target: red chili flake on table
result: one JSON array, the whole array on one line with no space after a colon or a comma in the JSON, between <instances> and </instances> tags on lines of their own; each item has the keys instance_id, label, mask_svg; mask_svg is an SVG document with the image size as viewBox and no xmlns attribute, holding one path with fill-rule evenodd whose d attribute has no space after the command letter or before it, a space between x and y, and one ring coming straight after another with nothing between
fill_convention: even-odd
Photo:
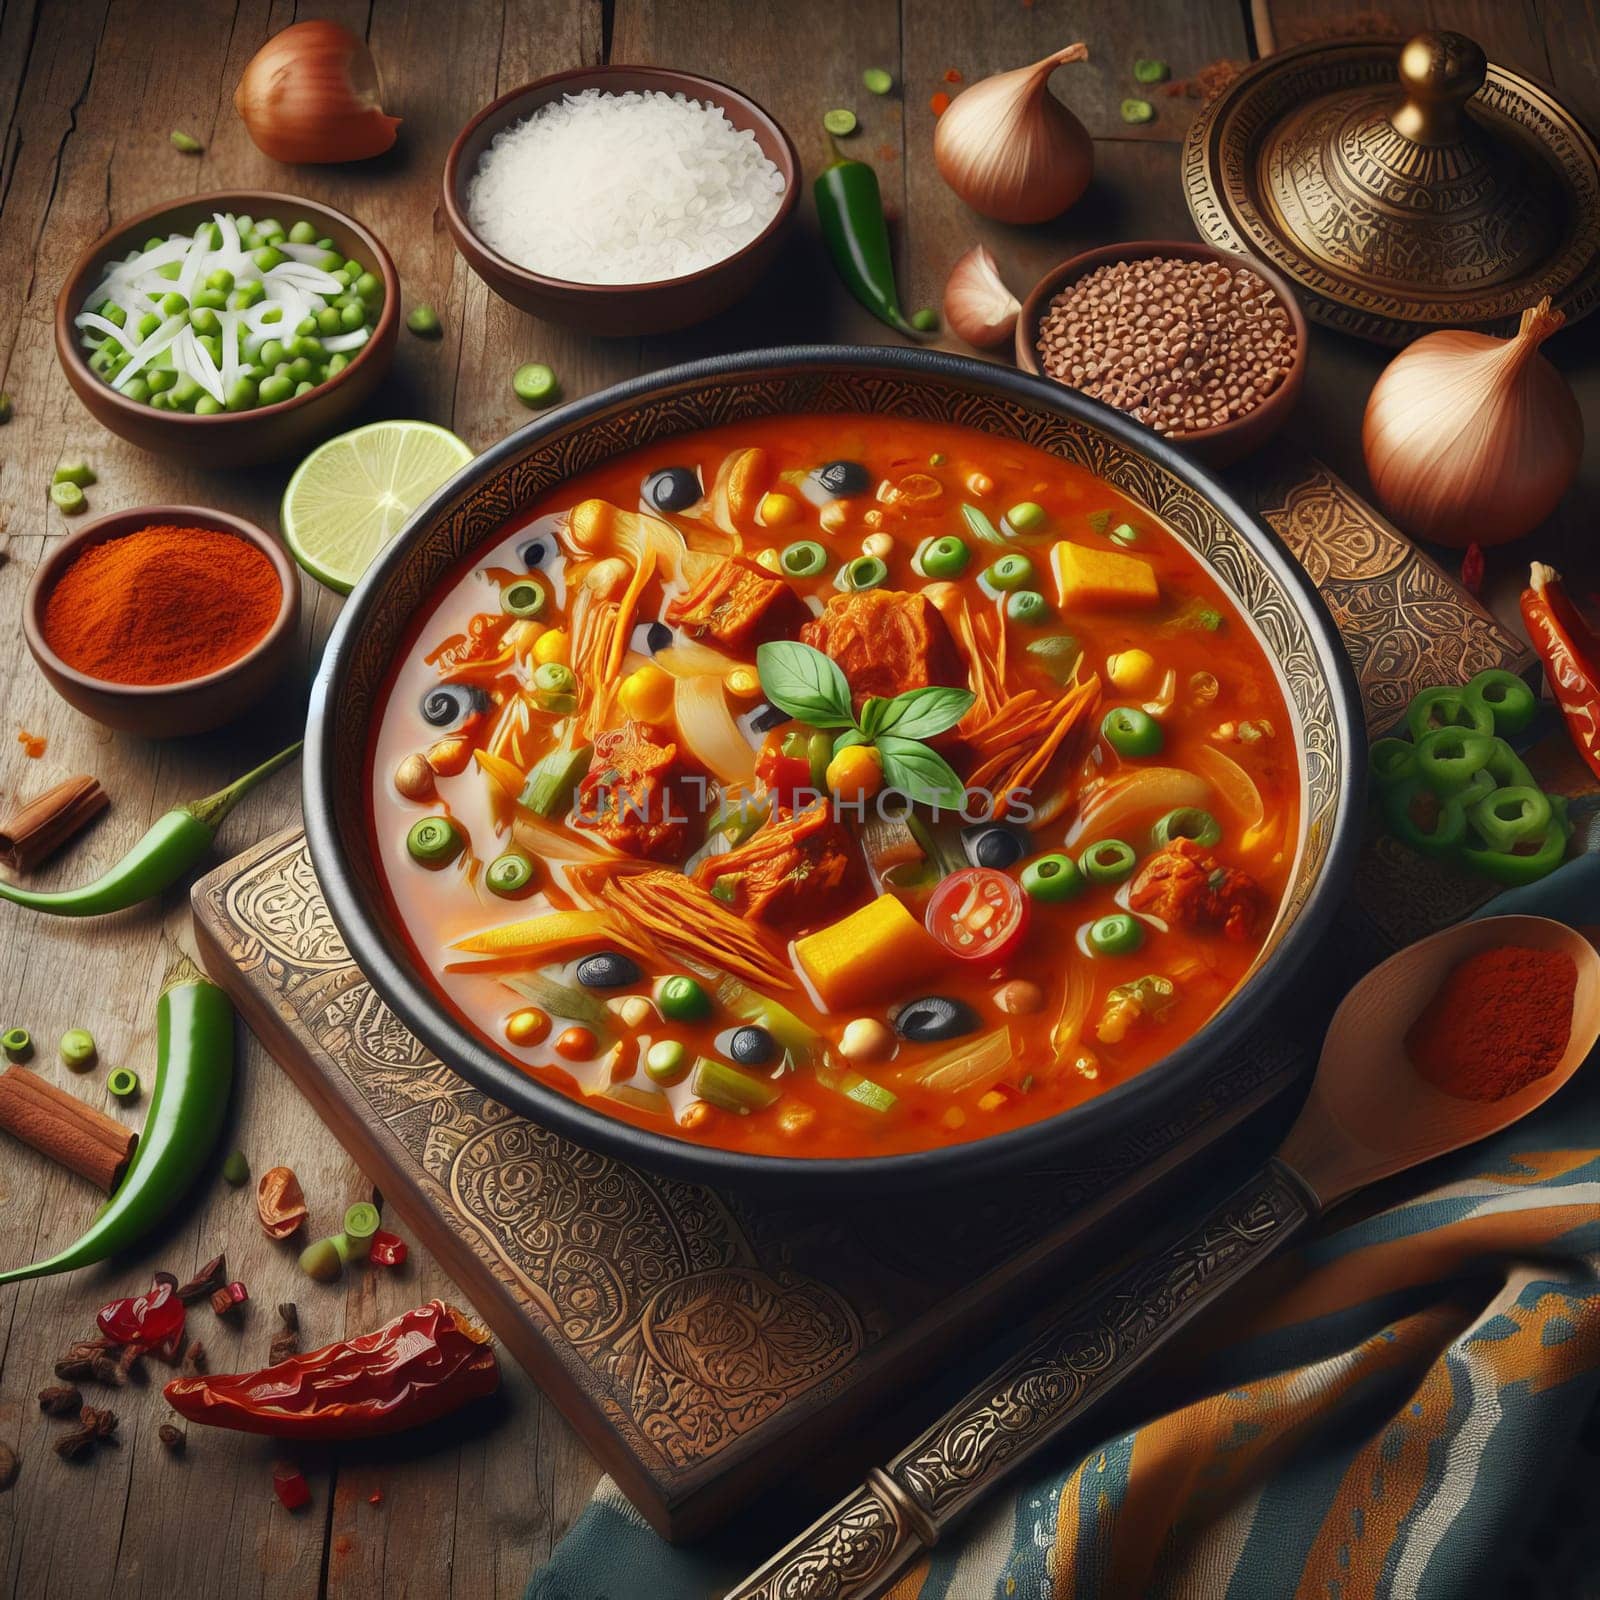
<instances>
[{"instance_id":1,"label":"red chili flake on table","mask_svg":"<svg viewBox=\"0 0 1600 1600\"><path fill-rule=\"evenodd\" d=\"M944 72L944 82L952 84L956 84L963 81L963 75L959 70L952 67Z\"/></svg>"},{"instance_id":2,"label":"red chili flake on table","mask_svg":"<svg viewBox=\"0 0 1600 1600\"><path fill-rule=\"evenodd\" d=\"M120 1345L151 1349L181 1337L186 1317L186 1307L177 1294L177 1280L169 1274L158 1273L146 1293L108 1302L97 1312L96 1323L102 1335Z\"/></svg>"},{"instance_id":3,"label":"red chili flake on table","mask_svg":"<svg viewBox=\"0 0 1600 1600\"><path fill-rule=\"evenodd\" d=\"M307 1506L311 1500L311 1493L304 1475L295 1467L280 1463L273 1470L273 1487L276 1497L286 1510L293 1512Z\"/></svg>"},{"instance_id":4,"label":"red chili flake on table","mask_svg":"<svg viewBox=\"0 0 1600 1600\"><path fill-rule=\"evenodd\" d=\"M23 747L23 753L27 758L38 759L45 754L47 747L47 736L32 733L27 730L19 730L17 736L18 741Z\"/></svg>"},{"instance_id":5,"label":"red chili flake on table","mask_svg":"<svg viewBox=\"0 0 1600 1600\"><path fill-rule=\"evenodd\" d=\"M1474 596L1481 594L1486 568L1486 562L1484 552L1480 544L1473 542L1468 547L1463 557L1460 578L1463 587Z\"/></svg>"},{"instance_id":6,"label":"red chili flake on table","mask_svg":"<svg viewBox=\"0 0 1600 1600\"><path fill-rule=\"evenodd\" d=\"M942 91L931 96L929 104L931 109L936 117L941 117L951 104L951 95Z\"/></svg>"},{"instance_id":7,"label":"red chili flake on table","mask_svg":"<svg viewBox=\"0 0 1600 1600\"><path fill-rule=\"evenodd\" d=\"M381 1229L372 1234L369 1251L369 1261L384 1267L397 1267L405 1263L408 1256L408 1247L405 1241L393 1233Z\"/></svg>"},{"instance_id":8,"label":"red chili flake on table","mask_svg":"<svg viewBox=\"0 0 1600 1600\"><path fill-rule=\"evenodd\" d=\"M374 1491L368 1498L368 1504L375 1506L380 1504L383 1498L381 1491Z\"/></svg>"}]
</instances>

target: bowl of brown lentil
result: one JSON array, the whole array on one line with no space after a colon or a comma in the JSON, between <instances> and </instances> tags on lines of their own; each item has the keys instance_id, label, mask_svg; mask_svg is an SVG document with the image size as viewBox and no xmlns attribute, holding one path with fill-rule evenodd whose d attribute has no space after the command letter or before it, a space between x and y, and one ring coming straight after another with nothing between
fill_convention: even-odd
<instances>
[{"instance_id":1,"label":"bowl of brown lentil","mask_svg":"<svg viewBox=\"0 0 1600 1600\"><path fill-rule=\"evenodd\" d=\"M1287 419L1303 386L1309 329L1291 286L1281 273L1261 263L1194 241L1144 241L1109 245L1073 257L1044 274L1023 303L1016 330L1016 359L1021 367L1114 406L1167 437L1209 467L1226 466L1259 448Z\"/></svg>"}]
</instances>

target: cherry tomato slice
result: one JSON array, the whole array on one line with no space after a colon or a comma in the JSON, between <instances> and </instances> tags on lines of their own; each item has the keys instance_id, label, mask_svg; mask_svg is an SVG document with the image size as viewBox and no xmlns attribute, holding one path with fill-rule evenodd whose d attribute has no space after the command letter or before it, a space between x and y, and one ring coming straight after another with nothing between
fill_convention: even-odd
<instances>
[{"instance_id":1,"label":"cherry tomato slice","mask_svg":"<svg viewBox=\"0 0 1600 1600\"><path fill-rule=\"evenodd\" d=\"M990 963L1003 962L1019 948L1025 934L1031 913L1030 901L1014 880L1005 873L989 868L975 867L958 871L941 881L930 899L925 919L928 931L952 954L961 960Z\"/></svg>"}]
</instances>

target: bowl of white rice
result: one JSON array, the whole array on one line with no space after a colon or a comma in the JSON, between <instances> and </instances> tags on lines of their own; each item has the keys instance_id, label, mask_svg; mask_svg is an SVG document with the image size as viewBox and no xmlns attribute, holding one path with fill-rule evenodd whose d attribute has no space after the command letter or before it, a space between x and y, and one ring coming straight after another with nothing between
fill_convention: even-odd
<instances>
[{"instance_id":1,"label":"bowl of white rice","mask_svg":"<svg viewBox=\"0 0 1600 1600\"><path fill-rule=\"evenodd\" d=\"M445 163L443 198L447 223L462 255L490 288L513 305L546 319L611 337L680 329L715 314L742 296L770 266L798 200L799 160L791 140L769 113L740 92L710 79L657 68L600 65L557 73L505 94L479 112L456 139Z\"/></svg>"}]
</instances>

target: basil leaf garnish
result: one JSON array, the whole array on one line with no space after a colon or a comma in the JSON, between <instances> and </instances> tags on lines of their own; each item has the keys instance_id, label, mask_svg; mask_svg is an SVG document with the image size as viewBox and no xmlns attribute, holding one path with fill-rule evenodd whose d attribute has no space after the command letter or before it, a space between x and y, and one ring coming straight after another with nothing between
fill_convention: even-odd
<instances>
[{"instance_id":1,"label":"basil leaf garnish","mask_svg":"<svg viewBox=\"0 0 1600 1600\"><path fill-rule=\"evenodd\" d=\"M762 644L757 651L758 672L765 697L791 717L819 729L853 726L854 720L850 688L840 668L827 655L799 641L781 640Z\"/></svg>"},{"instance_id":2,"label":"basil leaf garnish","mask_svg":"<svg viewBox=\"0 0 1600 1600\"><path fill-rule=\"evenodd\" d=\"M965 802L965 791L959 776L942 757L928 747L913 740L891 735L880 737L877 744L886 784L914 801L958 812Z\"/></svg>"},{"instance_id":3,"label":"basil leaf garnish","mask_svg":"<svg viewBox=\"0 0 1600 1600\"><path fill-rule=\"evenodd\" d=\"M891 733L903 739L925 740L955 727L974 702L975 696L968 690L945 686L930 686L904 692L889 702L873 733Z\"/></svg>"}]
</instances>

